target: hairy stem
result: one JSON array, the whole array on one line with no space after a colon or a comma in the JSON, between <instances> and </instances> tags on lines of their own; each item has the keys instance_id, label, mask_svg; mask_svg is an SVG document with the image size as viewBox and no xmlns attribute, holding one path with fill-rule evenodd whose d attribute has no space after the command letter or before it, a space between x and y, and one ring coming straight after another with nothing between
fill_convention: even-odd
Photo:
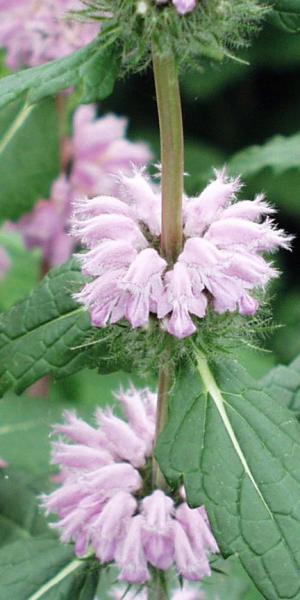
<instances>
[{"instance_id":1,"label":"hairy stem","mask_svg":"<svg viewBox=\"0 0 300 600\"><path fill-rule=\"evenodd\" d=\"M162 218L161 251L171 267L176 262L178 255L181 251L183 238L182 217L183 178L184 166L184 151L182 117L179 83L175 59L171 53L164 56L158 55L153 47L153 65L159 121L160 131L162 173L161 174L162 200ZM168 417L168 398L173 379L172 364L170 350L167 348L161 359L159 373L159 382L156 430L156 440L166 425ZM156 460L153 456L152 483L154 488L166 489L167 485Z\"/></svg>"}]
</instances>

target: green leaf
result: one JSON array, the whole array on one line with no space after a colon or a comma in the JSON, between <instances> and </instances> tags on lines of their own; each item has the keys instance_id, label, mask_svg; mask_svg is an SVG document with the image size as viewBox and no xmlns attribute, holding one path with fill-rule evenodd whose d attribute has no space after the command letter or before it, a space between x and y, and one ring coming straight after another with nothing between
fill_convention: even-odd
<instances>
[{"instance_id":1,"label":"green leaf","mask_svg":"<svg viewBox=\"0 0 300 600\"><path fill-rule=\"evenodd\" d=\"M31 294L0 317L0 395L10 388L19 394L30 385L42 377L50 373L57 377L67 376L78 371L86 365L86 355L85 348L77 348L92 331L88 314L72 298L72 293L82 286L84 280L74 260L63 266L52 270L49 274Z\"/></svg>"},{"instance_id":2,"label":"green leaf","mask_svg":"<svg viewBox=\"0 0 300 600\"><path fill-rule=\"evenodd\" d=\"M263 378L261 382L265 390L278 402L290 409L299 417L300 415L300 357L298 357L289 366L279 365L273 369Z\"/></svg>"},{"instance_id":3,"label":"green leaf","mask_svg":"<svg viewBox=\"0 0 300 600\"><path fill-rule=\"evenodd\" d=\"M280 136L273 137L264 144L260 146L252 146L244 149L233 156L228 162L228 168L230 173L234 175L241 174L246 177L257 173L265 168L270 168L276 175L280 174L289 169L294 168L299 169L300 161L300 133L288 137Z\"/></svg>"},{"instance_id":4,"label":"green leaf","mask_svg":"<svg viewBox=\"0 0 300 600\"><path fill-rule=\"evenodd\" d=\"M112 93L119 69L119 55L110 47L109 47L95 53L82 68L83 90L83 94L81 100L82 103L88 103L104 99Z\"/></svg>"},{"instance_id":5,"label":"green leaf","mask_svg":"<svg viewBox=\"0 0 300 600\"><path fill-rule=\"evenodd\" d=\"M298 0L276 0L272 6L273 10L270 15L271 22L275 25L282 29L291 33L298 33L300 30L300 6Z\"/></svg>"},{"instance_id":6,"label":"green leaf","mask_svg":"<svg viewBox=\"0 0 300 600\"><path fill-rule=\"evenodd\" d=\"M113 46L100 46L98 38L90 44L67 57L53 61L41 66L30 68L7 77L0 81L0 108L6 104L26 95L27 103L29 105L48 96L54 95L69 87L80 87L84 102L90 102L102 99L111 93L117 73L118 60L118 53Z\"/></svg>"},{"instance_id":7,"label":"green leaf","mask_svg":"<svg viewBox=\"0 0 300 600\"><path fill-rule=\"evenodd\" d=\"M170 403L170 420L158 443L156 454L162 470L169 481L177 484L182 477L190 504L195 507L203 503L207 508L215 535L222 551L225 556L236 554L266 600L300 600L300 583L299 576L300 560L299 547L300 525L300 426L288 410L277 403L236 363L225 361L215 368L215 376L211 371L203 355L197 351L198 373L193 372L183 373L178 379Z\"/></svg>"},{"instance_id":8,"label":"green leaf","mask_svg":"<svg viewBox=\"0 0 300 600\"><path fill-rule=\"evenodd\" d=\"M9 545L0 550L0 569L1 573L0 584L0 597L6 600L94 600L99 576L99 570L95 568L93 560L81 560L74 558L73 549L69 547L64 546L55 540L47 538L41 539L37 538L33 540L22 540Z\"/></svg>"},{"instance_id":9,"label":"green leaf","mask_svg":"<svg viewBox=\"0 0 300 600\"><path fill-rule=\"evenodd\" d=\"M0 233L0 246L5 248L11 261L10 269L4 278L0 280L0 309L5 310L9 309L11 305L15 303L28 294L37 283L40 276L40 272L41 256L38 250L29 251L25 249L24 244L19 234L1 232Z\"/></svg>"},{"instance_id":10,"label":"green leaf","mask_svg":"<svg viewBox=\"0 0 300 600\"><path fill-rule=\"evenodd\" d=\"M44 534L51 535L51 530L49 528L46 520L38 505L38 495L41 491L41 487L46 488L45 481L37 478L23 471L17 471L16 469L6 468L0 474L0 546L11 543L21 538L26 539Z\"/></svg>"},{"instance_id":11,"label":"green leaf","mask_svg":"<svg viewBox=\"0 0 300 600\"><path fill-rule=\"evenodd\" d=\"M29 106L24 104L23 100L19 100L0 110L0 177L1 181L0 198L0 211L1 219L18 219L24 212L29 211L39 198L47 198L52 183L59 172L59 156L58 123L54 100L47 99L37 104Z\"/></svg>"}]
</instances>

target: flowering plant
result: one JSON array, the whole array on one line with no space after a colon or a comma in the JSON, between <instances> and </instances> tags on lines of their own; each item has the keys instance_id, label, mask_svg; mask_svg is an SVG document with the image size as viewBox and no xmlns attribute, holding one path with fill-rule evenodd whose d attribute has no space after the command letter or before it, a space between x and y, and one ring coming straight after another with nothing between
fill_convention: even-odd
<instances>
[{"instance_id":1,"label":"flowering plant","mask_svg":"<svg viewBox=\"0 0 300 600\"><path fill-rule=\"evenodd\" d=\"M298 358L288 367L275 367L260 381L243 364L241 347L257 348L259 335L272 331L270 284L281 275L275 252L286 256L295 243L294 236L276 223L273 196L254 192L246 185L248 173L263 166L296 165L287 155L295 141L277 138L209 168L192 185L185 176L180 80L185 86L187 66L210 72L212 61L246 62L240 52L265 20L297 29L297 9L286 0L273 4L254 0L57 0L50 2L14 0L9 8L0 0L0 38L5 66L15 72L0 80L0 122L6 125L0 149L5 165L1 173L4 192L11 201L4 204L0 237L0 278L8 289L20 255L35 266L35 286L20 300L0 316L0 436L17 435L17 443L0 449L0 597L9 600L93 600L105 598L200 600L300 599L299 566L300 426L295 415L300 381ZM146 72L153 76L159 123L160 161L154 165L155 144L138 141L133 130L127 139L127 119L112 113L112 109L130 113L130 101L124 110L124 76ZM38 443L51 453L51 471ZM5 421L7 404L13 407L12 423ZM139 103L140 88L133 83L133 94ZM35 450L30 466L26 461L32 444ZM106 100L116 88L111 107ZM25 400L21 394L34 384ZM53 421L49 441L47 422ZM22 454L22 472L16 472ZM13 165L9 175L5 160ZM94 425L88 423L94 411Z\"/></svg>"}]
</instances>

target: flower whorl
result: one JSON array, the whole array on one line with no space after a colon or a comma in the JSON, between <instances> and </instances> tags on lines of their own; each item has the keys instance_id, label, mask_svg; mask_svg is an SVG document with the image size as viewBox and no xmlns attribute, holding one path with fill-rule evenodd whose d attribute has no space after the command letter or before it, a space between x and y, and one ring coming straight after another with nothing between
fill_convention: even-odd
<instances>
[{"instance_id":1,"label":"flower whorl","mask_svg":"<svg viewBox=\"0 0 300 600\"><path fill-rule=\"evenodd\" d=\"M77 555L84 555L90 545L101 563L115 562L120 570L119 579L130 583L144 583L150 579L149 564L161 570L168 570L174 563L178 573L187 579L197 581L210 574L209 552L218 552L218 546L211 532L204 507L190 509L182 498L175 504L174 500L159 489L147 495L147 459L151 456L154 442L156 403L156 395L147 389L137 390L133 387L126 392L121 392L117 395L127 418L127 422L115 416L111 411L99 409L96 413L97 429L93 428L71 412L65 413L65 423L54 428L54 432L71 440L71 444L61 440L53 443L53 463L61 467L59 478L61 486L42 500L45 510L59 514L60 520L52 526L60 530L62 542L74 541Z\"/></svg>"},{"instance_id":2,"label":"flower whorl","mask_svg":"<svg viewBox=\"0 0 300 600\"><path fill-rule=\"evenodd\" d=\"M162 320L169 333L181 339L194 333L197 328L190 315L203 319L210 304L217 313L233 312L237 311L243 315L253 315L260 305L251 292L264 287L277 273L276 269L261 256L265 252L271 252L281 247L288 248L291 238L275 227L269 216L276 211L259 194L254 201L236 201L236 195L241 187L240 178L230 179L224 171L216 172L216 177L197 198L185 198L183 210L184 247L172 268L158 252L161 230L161 195L158 186L154 186L144 172L135 170L131 176L120 174L118 197L101 196L77 201L72 222L72 233L89 251L79 256L85 274L93 278L75 297L90 311L93 325L102 327L126 317L133 327L147 326L150 312Z\"/></svg>"}]
</instances>

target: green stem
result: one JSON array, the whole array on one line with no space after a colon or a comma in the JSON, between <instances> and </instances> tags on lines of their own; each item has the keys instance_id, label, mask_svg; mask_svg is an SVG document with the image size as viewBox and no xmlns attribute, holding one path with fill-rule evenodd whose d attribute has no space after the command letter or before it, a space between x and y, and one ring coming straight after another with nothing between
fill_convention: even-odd
<instances>
[{"instance_id":1,"label":"green stem","mask_svg":"<svg viewBox=\"0 0 300 600\"><path fill-rule=\"evenodd\" d=\"M171 266L175 262L182 248L183 234L182 229L182 205L184 161L184 148L181 103L178 76L175 61L173 55L159 56L153 49L153 63L160 131L162 173L161 177L162 195L162 222L161 245L162 252Z\"/></svg>"},{"instance_id":2,"label":"green stem","mask_svg":"<svg viewBox=\"0 0 300 600\"><path fill-rule=\"evenodd\" d=\"M173 377L172 369L170 363L170 355L168 350L166 350L161 359L159 374L158 399L156 421L155 444L160 434L166 426L168 418L168 397L170 389L172 385ZM153 488L167 489L167 485L164 477L154 456L152 457L152 482Z\"/></svg>"},{"instance_id":3,"label":"green stem","mask_svg":"<svg viewBox=\"0 0 300 600\"><path fill-rule=\"evenodd\" d=\"M153 65L160 131L162 172L161 176L162 198L162 218L161 251L170 266L174 264L182 248L183 237L182 216L183 179L184 167L184 149L181 102L177 69L174 57L171 53L161 56L153 46ZM158 402L155 441L166 425L168 417L168 398L173 379L172 364L170 350L166 349L160 360ZM167 484L155 458L153 456L152 479L153 488L167 489Z\"/></svg>"}]
</instances>

